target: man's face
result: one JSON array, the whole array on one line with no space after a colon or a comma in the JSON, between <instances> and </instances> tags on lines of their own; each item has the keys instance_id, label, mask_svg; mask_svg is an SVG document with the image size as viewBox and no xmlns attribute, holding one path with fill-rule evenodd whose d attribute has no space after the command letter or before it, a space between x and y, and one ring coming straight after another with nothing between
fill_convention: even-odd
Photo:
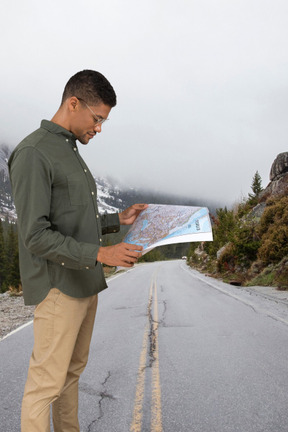
<instances>
[{"instance_id":1,"label":"man's face","mask_svg":"<svg viewBox=\"0 0 288 432\"><path fill-rule=\"evenodd\" d=\"M77 107L77 111L73 114L73 119L70 130L83 145L88 144L89 140L95 136L96 134L101 132L102 124L96 122L103 119L107 119L109 114L111 110L111 107L102 103L93 106L89 106L85 103L81 103L78 99Z\"/></svg>"}]
</instances>

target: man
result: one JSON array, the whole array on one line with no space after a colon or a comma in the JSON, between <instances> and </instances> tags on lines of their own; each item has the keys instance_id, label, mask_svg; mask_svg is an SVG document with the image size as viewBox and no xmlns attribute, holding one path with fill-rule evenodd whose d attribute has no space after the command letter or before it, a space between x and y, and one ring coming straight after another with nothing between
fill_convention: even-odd
<instances>
[{"instance_id":1,"label":"man","mask_svg":"<svg viewBox=\"0 0 288 432\"><path fill-rule=\"evenodd\" d=\"M50 404L52 404L54 432L79 432L78 413L78 383L80 375L86 366L97 304L97 294L106 287L102 264L131 267L141 255L142 247L123 243L107 247L101 247L103 234L117 232L120 224L131 224L146 205L138 203L118 214L100 216L97 207L97 192L94 179L78 151L76 139L85 145L97 134L101 132L102 125L107 119L110 111L116 104L116 97L113 87L101 73L85 70L71 77L64 90L61 105L51 121L42 120L40 128L28 136L16 147L9 161L10 176L18 218L20 269L25 304L36 305L34 317L34 344L22 403L21 432L46 432L50 430Z\"/></svg>"}]
</instances>

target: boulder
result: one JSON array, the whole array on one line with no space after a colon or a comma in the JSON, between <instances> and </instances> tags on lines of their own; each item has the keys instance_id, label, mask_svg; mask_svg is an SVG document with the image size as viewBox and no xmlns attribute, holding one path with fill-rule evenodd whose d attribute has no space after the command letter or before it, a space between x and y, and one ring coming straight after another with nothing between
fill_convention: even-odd
<instances>
[{"instance_id":1,"label":"boulder","mask_svg":"<svg viewBox=\"0 0 288 432\"><path fill-rule=\"evenodd\" d=\"M285 152L278 154L272 165L270 173L270 180L273 181L278 180L280 176L282 176L286 173L288 173L288 152Z\"/></svg>"},{"instance_id":2,"label":"boulder","mask_svg":"<svg viewBox=\"0 0 288 432\"><path fill-rule=\"evenodd\" d=\"M288 152L284 152L279 154L278 155L272 165L270 173L270 182L266 188L261 192L259 196L260 202L266 202L268 198L274 195L283 195L288 194Z\"/></svg>"},{"instance_id":3,"label":"boulder","mask_svg":"<svg viewBox=\"0 0 288 432\"><path fill-rule=\"evenodd\" d=\"M216 254L217 258L218 261L220 259L222 255L225 251L227 247L230 243L228 243L226 244L218 250Z\"/></svg>"}]
</instances>

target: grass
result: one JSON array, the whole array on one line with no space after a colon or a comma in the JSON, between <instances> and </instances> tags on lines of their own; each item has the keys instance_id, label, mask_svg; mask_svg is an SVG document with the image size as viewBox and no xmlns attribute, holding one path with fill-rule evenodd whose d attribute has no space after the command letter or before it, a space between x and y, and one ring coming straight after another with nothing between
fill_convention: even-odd
<instances>
[{"instance_id":1,"label":"grass","mask_svg":"<svg viewBox=\"0 0 288 432\"><path fill-rule=\"evenodd\" d=\"M274 281L275 279L275 272L274 267L270 266L264 269L261 273L246 283L246 286L277 286Z\"/></svg>"}]
</instances>

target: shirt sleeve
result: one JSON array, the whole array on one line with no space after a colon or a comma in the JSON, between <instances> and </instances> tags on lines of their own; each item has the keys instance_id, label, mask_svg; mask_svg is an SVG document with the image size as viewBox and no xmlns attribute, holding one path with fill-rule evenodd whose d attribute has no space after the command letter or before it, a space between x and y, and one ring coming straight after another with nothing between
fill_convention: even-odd
<instances>
[{"instance_id":1,"label":"shirt sleeve","mask_svg":"<svg viewBox=\"0 0 288 432\"><path fill-rule=\"evenodd\" d=\"M119 214L118 213L114 213L112 214L105 214L101 216L101 220L102 232L103 235L113 233L119 232L120 228Z\"/></svg>"},{"instance_id":2,"label":"shirt sleeve","mask_svg":"<svg viewBox=\"0 0 288 432\"><path fill-rule=\"evenodd\" d=\"M65 236L53 228L49 219L51 200L51 195L53 176L53 167L43 154L33 147L26 147L13 154L9 161L10 176L17 215L18 232L21 237L25 247L33 254L40 257L71 269L80 270L86 268L95 268L98 253L100 245L80 242L69 236Z\"/></svg>"}]
</instances>

